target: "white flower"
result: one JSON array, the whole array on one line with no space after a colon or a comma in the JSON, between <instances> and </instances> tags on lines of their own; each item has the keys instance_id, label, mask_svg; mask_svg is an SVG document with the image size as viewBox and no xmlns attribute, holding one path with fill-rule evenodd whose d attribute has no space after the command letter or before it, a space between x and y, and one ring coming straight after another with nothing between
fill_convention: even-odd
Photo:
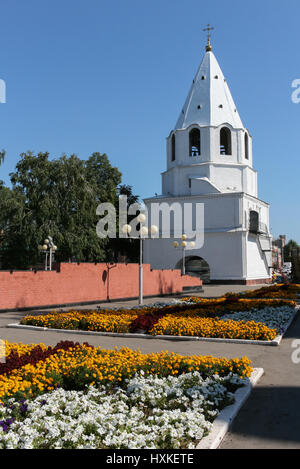
<instances>
[{"instance_id":1,"label":"white flower","mask_svg":"<svg viewBox=\"0 0 300 469\"><path fill-rule=\"evenodd\" d=\"M60 389L36 398L28 402L28 411L25 420L17 418L6 433L0 429L0 448L65 448L69 447L82 449L103 448L151 449L168 447L181 448L183 443L193 449L198 441L211 429L211 421L219 414L219 409L233 400L233 396L226 386L240 386L247 382L236 375L231 374L226 377L212 376L204 380L198 371L184 375L161 378L157 376L145 376L143 372L136 374L127 384L125 389L118 389L113 393L102 385L99 389L91 387L84 391L67 391ZM6 407L0 408L1 420L6 418L12 414Z\"/></svg>"}]
</instances>

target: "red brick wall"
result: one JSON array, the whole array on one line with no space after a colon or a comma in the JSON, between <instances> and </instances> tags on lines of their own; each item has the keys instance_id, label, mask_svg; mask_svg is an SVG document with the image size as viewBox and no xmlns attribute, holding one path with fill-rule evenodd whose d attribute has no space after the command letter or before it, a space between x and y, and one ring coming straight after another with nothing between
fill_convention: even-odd
<instances>
[{"instance_id":1,"label":"red brick wall","mask_svg":"<svg viewBox=\"0 0 300 469\"><path fill-rule=\"evenodd\" d=\"M62 305L70 303L95 302L111 299L138 297L138 264L100 264L84 263L80 264L72 263L61 263L58 271L16 271L11 273L6 271L0 271L0 310L41 306ZM179 270L157 270L151 271L149 265L145 264L143 270L143 284L144 296L148 296L180 292L184 286L199 286L203 283L198 278L187 276L182 277Z\"/></svg>"}]
</instances>

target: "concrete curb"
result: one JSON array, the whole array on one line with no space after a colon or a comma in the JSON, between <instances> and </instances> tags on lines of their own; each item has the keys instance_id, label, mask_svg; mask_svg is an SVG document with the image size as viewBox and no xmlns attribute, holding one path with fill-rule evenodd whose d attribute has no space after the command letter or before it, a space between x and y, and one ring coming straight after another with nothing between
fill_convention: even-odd
<instances>
[{"instance_id":1,"label":"concrete curb","mask_svg":"<svg viewBox=\"0 0 300 469\"><path fill-rule=\"evenodd\" d=\"M294 320L299 310L300 306L295 307L295 313L287 324L283 333L271 341L234 339L212 338L197 337L195 336L177 336L167 335L153 336L148 334L130 333L121 333L107 332L89 331L58 329L27 325L22 325L19 323L13 323L6 326L8 328L13 328L37 331L63 333L79 335L106 336L112 337L133 338L137 339L160 340L185 341L197 341L223 343L245 344L249 345L272 346L279 346L285 333Z\"/></svg>"},{"instance_id":2,"label":"concrete curb","mask_svg":"<svg viewBox=\"0 0 300 469\"><path fill-rule=\"evenodd\" d=\"M291 325L295 319L299 311L300 307L300 305L299 305L295 307L295 312L294 314L288 322L285 327L285 329L283 333L274 339L274 340L278 341L278 344L276 345L280 345L281 342L284 336Z\"/></svg>"},{"instance_id":3,"label":"concrete curb","mask_svg":"<svg viewBox=\"0 0 300 469\"><path fill-rule=\"evenodd\" d=\"M115 337L140 338L145 339L152 339L156 337L147 334L129 333L120 333L108 332L88 331L78 330L62 329L58 329L35 326L27 325L22 325L19 323L15 323L13 324L9 324L5 327L10 328L23 329L28 330L48 332L64 333L68 334L81 335L106 336Z\"/></svg>"},{"instance_id":4,"label":"concrete curb","mask_svg":"<svg viewBox=\"0 0 300 469\"><path fill-rule=\"evenodd\" d=\"M248 398L251 392L254 387L258 382L264 373L264 368L255 368L253 371L249 380L250 381L248 385L238 389L234 395L235 399L235 403L223 409L213 423L212 429L208 436L204 437L199 443L196 448L204 450L207 449L217 449L228 431L234 420L239 411Z\"/></svg>"}]
</instances>

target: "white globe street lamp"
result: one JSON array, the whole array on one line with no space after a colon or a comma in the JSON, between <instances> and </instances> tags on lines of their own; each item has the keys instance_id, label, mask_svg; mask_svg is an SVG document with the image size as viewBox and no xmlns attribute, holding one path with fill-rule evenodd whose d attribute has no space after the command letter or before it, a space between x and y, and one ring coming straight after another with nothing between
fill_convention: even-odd
<instances>
[{"instance_id":1,"label":"white globe street lamp","mask_svg":"<svg viewBox=\"0 0 300 469\"><path fill-rule=\"evenodd\" d=\"M156 225L152 225L150 229L150 231L151 235L155 236L158 232L158 227Z\"/></svg>"},{"instance_id":2,"label":"white globe street lamp","mask_svg":"<svg viewBox=\"0 0 300 469\"><path fill-rule=\"evenodd\" d=\"M127 235L131 233L132 229L130 225L126 224L122 227L122 232L123 234L127 234Z\"/></svg>"},{"instance_id":3,"label":"white globe street lamp","mask_svg":"<svg viewBox=\"0 0 300 469\"><path fill-rule=\"evenodd\" d=\"M145 214L141 213L140 213L137 218L137 219L140 223L144 223L146 222L146 218Z\"/></svg>"},{"instance_id":4,"label":"white globe street lamp","mask_svg":"<svg viewBox=\"0 0 300 469\"><path fill-rule=\"evenodd\" d=\"M140 234L142 238L145 238L148 234L148 228L146 226L142 226L140 230Z\"/></svg>"},{"instance_id":5,"label":"white globe street lamp","mask_svg":"<svg viewBox=\"0 0 300 469\"><path fill-rule=\"evenodd\" d=\"M187 237L187 235L183 234L181 237L182 256L182 272L181 270L182 275L185 275L185 251L188 247L192 250L195 246L195 242L190 242L188 246ZM174 243L173 241L173 246L176 250L179 246L179 243L176 241Z\"/></svg>"},{"instance_id":6,"label":"white globe street lamp","mask_svg":"<svg viewBox=\"0 0 300 469\"><path fill-rule=\"evenodd\" d=\"M44 244L42 246L38 246L38 249L40 252L43 251L45 255L45 271L50 270L51 271L52 269L53 255L57 250L57 246L53 244L53 240L51 236L48 236L48 238L44 240ZM48 268L48 256L49 258L49 269Z\"/></svg>"}]
</instances>

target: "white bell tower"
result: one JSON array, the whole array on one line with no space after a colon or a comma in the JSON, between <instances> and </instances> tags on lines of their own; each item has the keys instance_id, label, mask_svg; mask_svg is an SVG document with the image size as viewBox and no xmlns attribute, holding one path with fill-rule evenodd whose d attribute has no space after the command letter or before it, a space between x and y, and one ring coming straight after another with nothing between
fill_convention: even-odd
<instances>
[{"instance_id":1,"label":"white bell tower","mask_svg":"<svg viewBox=\"0 0 300 469\"><path fill-rule=\"evenodd\" d=\"M243 125L232 97L225 78L209 44L208 43L205 55L194 79L185 103L175 126L167 139L167 170L163 175L163 184L162 191L163 195L187 195L206 194L207 192L220 193L236 191L247 193L257 198L257 175L252 166L252 139L248 131Z\"/></svg>"},{"instance_id":2,"label":"white bell tower","mask_svg":"<svg viewBox=\"0 0 300 469\"><path fill-rule=\"evenodd\" d=\"M186 271L197 273L197 258L200 275L204 265L209 272L210 281L221 282L256 283L269 282L271 275L271 239L269 231L269 205L258 199L257 172L253 169L252 150L252 138L249 132L243 125L225 78L212 50L210 42L210 32L212 28L208 27L208 41L204 57L193 81L188 95L176 124L167 139L167 169L162 175L162 196L145 200L145 203L151 213L151 203L164 202L171 204L178 202L182 204L191 201L204 204L204 246L200 249L187 252ZM181 258L180 252L173 252L171 239L146 240L146 249L145 262L149 262L153 268L174 268L180 266Z\"/></svg>"}]
</instances>

